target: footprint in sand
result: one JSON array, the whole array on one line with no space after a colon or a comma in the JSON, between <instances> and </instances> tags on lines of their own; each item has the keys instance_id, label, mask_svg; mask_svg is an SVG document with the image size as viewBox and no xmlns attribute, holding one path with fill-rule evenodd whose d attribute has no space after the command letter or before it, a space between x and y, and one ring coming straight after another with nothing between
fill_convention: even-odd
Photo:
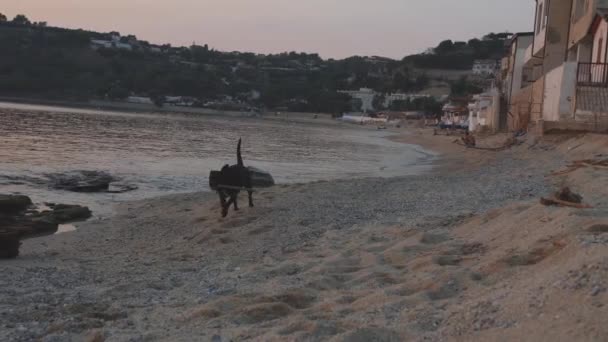
<instances>
[{"instance_id":1,"label":"footprint in sand","mask_svg":"<svg viewBox=\"0 0 608 342\"><path fill-rule=\"evenodd\" d=\"M444 234L424 233L420 241L421 243L426 244L439 244L446 241L450 240L450 238L448 235Z\"/></svg>"},{"instance_id":2,"label":"footprint in sand","mask_svg":"<svg viewBox=\"0 0 608 342\"><path fill-rule=\"evenodd\" d=\"M250 216L252 217L238 218L232 219L222 224L222 228L230 229L231 228L236 228L244 226L249 224L257 220L259 218L256 216Z\"/></svg>"},{"instance_id":3,"label":"footprint in sand","mask_svg":"<svg viewBox=\"0 0 608 342\"><path fill-rule=\"evenodd\" d=\"M234 242L235 242L235 240L229 237L222 237L217 240L222 244L230 244Z\"/></svg>"},{"instance_id":4,"label":"footprint in sand","mask_svg":"<svg viewBox=\"0 0 608 342\"><path fill-rule=\"evenodd\" d=\"M264 226L252 230L248 232L248 235L258 235L269 231L272 230L273 226L271 225L264 225Z\"/></svg>"}]
</instances>

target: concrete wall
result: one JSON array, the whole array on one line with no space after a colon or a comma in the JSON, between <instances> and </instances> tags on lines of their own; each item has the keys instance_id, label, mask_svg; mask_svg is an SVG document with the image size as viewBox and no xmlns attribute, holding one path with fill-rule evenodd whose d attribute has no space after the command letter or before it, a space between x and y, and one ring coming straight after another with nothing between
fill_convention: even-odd
<instances>
[{"instance_id":1,"label":"concrete wall","mask_svg":"<svg viewBox=\"0 0 608 342\"><path fill-rule=\"evenodd\" d=\"M606 49L608 37L608 22L604 19L601 23L598 29L593 38L593 48L591 57L593 63L606 63L606 53L607 49Z\"/></svg>"},{"instance_id":2,"label":"concrete wall","mask_svg":"<svg viewBox=\"0 0 608 342\"><path fill-rule=\"evenodd\" d=\"M566 2L573 2L570 19L571 25L569 37L568 47L571 48L577 44L586 36L596 14L595 9L597 4L597 0L572 0ZM583 4L587 3L586 8ZM565 2L567 1L561 0Z\"/></svg>"},{"instance_id":3,"label":"concrete wall","mask_svg":"<svg viewBox=\"0 0 608 342\"><path fill-rule=\"evenodd\" d=\"M544 94L543 113L542 117L544 121L559 121L559 107L563 72L563 68L561 67L551 71L545 76L545 80L546 84Z\"/></svg>"},{"instance_id":4,"label":"concrete wall","mask_svg":"<svg viewBox=\"0 0 608 342\"><path fill-rule=\"evenodd\" d=\"M486 118L486 124L492 132L497 132L500 128L500 123L499 119L500 113L500 94L498 89L494 88L490 93L492 96L492 105L490 110Z\"/></svg>"},{"instance_id":5,"label":"concrete wall","mask_svg":"<svg viewBox=\"0 0 608 342\"><path fill-rule=\"evenodd\" d=\"M540 79L533 83L532 87L531 102L531 121L536 122L542 119L542 111L544 96L545 82L545 78L541 77Z\"/></svg>"},{"instance_id":6,"label":"concrete wall","mask_svg":"<svg viewBox=\"0 0 608 342\"><path fill-rule=\"evenodd\" d=\"M576 63L568 62L564 64L564 69L562 79L562 89L559 108L560 114L560 119L568 119L574 116L576 102L577 82L577 78L578 64Z\"/></svg>"},{"instance_id":7,"label":"concrete wall","mask_svg":"<svg viewBox=\"0 0 608 342\"><path fill-rule=\"evenodd\" d=\"M546 29L546 41L544 55L544 74L548 73L552 70L561 66L566 59L566 52L568 44L568 37L572 5L572 0L567 0L555 1L549 1L548 18L548 23Z\"/></svg>"},{"instance_id":8,"label":"concrete wall","mask_svg":"<svg viewBox=\"0 0 608 342\"><path fill-rule=\"evenodd\" d=\"M520 90L517 95L512 98L512 102L509 108L509 113L507 122L508 130L511 131L517 131L521 129L527 129L531 116L531 106L532 88L532 84Z\"/></svg>"},{"instance_id":9,"label":"concrete wall","mask_svg":"<svg viewBox=\"0 0 608 342\"><path fill-rule=\"evenodd\" d=\"M544 121L556 121L573 118L574 108L574 100L576 96L576 80L577 64L573 62L568 62L546 74L545 83L543 113L542 117Z\"/></svg>"}]
</instances>

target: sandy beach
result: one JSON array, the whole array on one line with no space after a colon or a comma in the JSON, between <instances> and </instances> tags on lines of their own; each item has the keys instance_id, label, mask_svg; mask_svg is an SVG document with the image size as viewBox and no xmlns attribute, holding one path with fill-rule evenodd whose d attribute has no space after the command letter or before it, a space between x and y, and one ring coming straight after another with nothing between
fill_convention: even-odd
<instances>
[{"instance_id":1,"label":"sandy beach","mask_svg":"<svg viewBox=\"0 0 608 342\"><path fill-rule=\"evenodd\" d=\"M434 170L415 176L328 181L279 186L256 193L254 209L245 207L221 220L216 195L210 192L175 195L122 204L113 217L79 223L77 231L24 241L19 259L0 261L3 276L0 280L0 341L327 341L494 341L517 340L600 341L608 339L608 282L608 169L584 167L559 176L548 176L574 159L608 159L608 137L604 135L555 135L542 138L527 137L518 145L500 152L467 149L452 142L457 137L435 136L426 129L407 129L390 138L396 141L417 144L442 154ZM545 206L539 203L540 196L549 196L563 185L582 195L590 209ZM478 141L480 146L499 146L507 137L500 135Z\"/></svg>"}]
</instances>

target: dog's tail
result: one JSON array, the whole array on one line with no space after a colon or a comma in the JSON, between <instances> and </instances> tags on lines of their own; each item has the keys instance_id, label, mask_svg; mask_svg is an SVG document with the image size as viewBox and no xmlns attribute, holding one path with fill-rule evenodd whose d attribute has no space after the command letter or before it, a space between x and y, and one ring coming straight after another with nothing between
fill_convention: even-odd
<instances>
[{"instance_id":1,"label":"dog's tail","mask_svg":"<svg viewBox=\"0 0 608 342\"><path fill-rule=\"evenodd\" d=\"M237 162L239 166L244 166L244 165L241 153L241 139L239 139L237 147Z\"/></svg>"}]
</instances>

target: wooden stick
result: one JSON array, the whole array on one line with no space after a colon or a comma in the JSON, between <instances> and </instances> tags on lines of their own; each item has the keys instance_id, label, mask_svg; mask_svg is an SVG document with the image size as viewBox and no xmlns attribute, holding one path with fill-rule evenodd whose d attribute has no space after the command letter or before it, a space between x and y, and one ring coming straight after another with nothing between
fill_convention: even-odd
<instances>
[{"instance_id":1,"label":"wooden stick","mask_svg":"<svg viewBox=\"0 0 608 342\"><path fill-rule=\"evenodd\" d=\"M582 165L589 167L597 168L602 169L608 169L608 166L599 165L587 163L582 163Z\"/></svg>"},{"instance_id":2,"label":"wooden stick","mask_svg":"<svg viewBox=\"0 0 608 342\"><path fill-rule=\"evenodd\" d=\"M580 209L593 208L593 207L587 204L569 202L553 198L548 199L546 198L541 198L540 200L541 204L546 205L559 205L563 206L576 208Z\"/></svg>"},{"instance_id":3,"label":"wooden stick","mask_svg":"<svg viewBox=\"0 0 608 342\"><path fill-rule=\"evenodd\" d=\"M583 166L581 165L573 167L569 167L569 169L560 171L556 171L550 174L550 176L557 176L567 174L577 170Z\"/></svg>"}]
</instances>

